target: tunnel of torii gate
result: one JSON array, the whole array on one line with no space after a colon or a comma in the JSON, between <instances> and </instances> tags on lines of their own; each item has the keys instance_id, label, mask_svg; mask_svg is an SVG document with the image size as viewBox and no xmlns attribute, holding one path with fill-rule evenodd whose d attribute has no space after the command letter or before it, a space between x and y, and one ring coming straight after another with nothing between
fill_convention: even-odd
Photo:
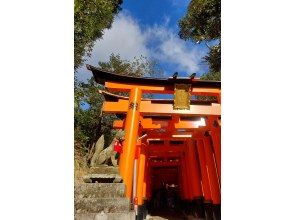
<instances>
[{"instance_id":1,"label":"tunnel of torii gate","mask_svg":"<svg viewBox=\"0 0 294 220\"><path fill-rule=\"evenodd\" d=\"M102 109L103 113L110 113L118 115L120 119L113 122L113 129L125 129L125 137L119 163L119 170L126 187L126 197L135 202L139 207L151 199L153 190L159 187L162 182L173 185L178 186L178 194L183 201L201 200L214 205L220 205L221 161L221 142L220 138L221 126L221 81L205 81L193 76L187 77L151 78L140 78L121 75L104 71L90 65L86 66L92 72L96 82L104 86L106 90L99 90L105 97ZM144 98L143 94L174 94L174 99L152 99ZM190 97L204 96L215 97L202 101ZM120 96L112 93L119 92L129 93L129 96Z\"/></svg>"}]
</instances>

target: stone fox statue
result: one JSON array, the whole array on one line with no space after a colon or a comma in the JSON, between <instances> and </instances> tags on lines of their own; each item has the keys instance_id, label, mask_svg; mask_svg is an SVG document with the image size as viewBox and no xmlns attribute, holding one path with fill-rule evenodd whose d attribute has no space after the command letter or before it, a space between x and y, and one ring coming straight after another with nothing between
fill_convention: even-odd
<instances>
[{"instance_id":1,"label":"stone fox statue","mask_svg":"<svg viewBox=\"0 0 294 220\"><path fill-rule=\"evenodd\" d=\"M110 145L108 147L104 149L104 135L101 135L101 136L98 140L95 145L95 151L91 159L90 164L91 167L94 167L98 165L106 164L110 164L114 166L117 166L119 157L118 156L119 152L117 146L114 152L114 145L117 141L121 144L124 138L124 131L122 130L118 130L116 133L114 138Z\"/></svg>"}]
</instances>

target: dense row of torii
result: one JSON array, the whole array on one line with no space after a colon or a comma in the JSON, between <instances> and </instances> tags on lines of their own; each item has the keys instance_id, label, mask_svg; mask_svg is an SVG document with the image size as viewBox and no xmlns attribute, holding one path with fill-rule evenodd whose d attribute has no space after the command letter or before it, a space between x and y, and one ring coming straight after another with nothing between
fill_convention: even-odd
<instances>
[{"instance_id":1,"label":"dense row of torii","mask_svg":"<svg viewBox=\"0 0 294 220\"><path fill-rule=\"evenodd\" d=\"M131 77L102 71L92 66L86 65L92 72L96 82L105 86L105 90L98 90L105 96L102 113L113 113L119 115L121 119L114 121L113 128L125 130L125 139L123 145L123 151L120 157L119 170L126 187L126 197L135 201L139 206L152 197L152 188L155 184L151 177L153 167L176 167L179 172L179 179L180 195L183 200L189 200L202 199L215 205L220 205L221 149L221 142L220 138L221 128L221 83L217 81L204 81L194 77L181 78L174 76L166 79L144 78ZM146 94L175 94L175 100L159 99L147 99L142 96ZM189 96L207 96L214 97L207 101L193 100ZM129 97L113 95L113 92L129 92ZM168 173L161 173L168 177Z\"/></svg>"}]
</instances>

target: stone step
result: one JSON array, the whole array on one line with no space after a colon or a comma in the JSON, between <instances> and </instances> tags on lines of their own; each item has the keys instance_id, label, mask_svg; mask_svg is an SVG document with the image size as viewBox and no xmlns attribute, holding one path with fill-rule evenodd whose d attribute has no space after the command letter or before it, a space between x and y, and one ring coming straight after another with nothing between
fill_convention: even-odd
<instances>
[{"instance_id":1,"label":"stone step","mask_svg":"<svg viewBox=\"0 0 294 220\"><path fill-rule=\"evenodd\" d=\"M85 184L76 185L74 189L74 194L76 198L123 198L125 195L125 187L124 183L83 183Z\"/></svg>"},{"instance_id":2,"label":"stone step","mask_svg":"<svg viewBox=\"0 0 294 220\"><path fill-rule=\"evenodd\" d=\"M134 220L135 218L135 214L132 210L132 212L125 212L107 213L86 213L76 214L75 216L75 220Z\"/></svg>"},{"instance_id":3,"label":"stone step","mask_svg":"<svg viewBox=\"0 0 294 220\"><path fill-rule=\"evenodd\" d=\"M130 211L130 204L129 199L125 198L75 198L75 212L76 214L85 213L98 213L102 211L106 213L121 212L126 212Z\"/></svg>"},{"instance_id":4,"label":"stone step","mask_svg":"<svg viewBox=\"0 0 294 220\"><path fill-rule=\"evenodd\" d=\"M103 183L121 183L122 181L122 179L120 175L116 174L88 174L83 177L84 182L89 183L96 183L94 182Z\"/></svg>"},{"instance_id":5,"label":"stone step","mask_svg":"<svg viewBox=\"0 0 294 220\"><path fill-rule=\"evenodd\" d=\"M91 167L89 171L90 174L119 174L119 167L110 166L100 165L102 166Z\"/></svg>"}]
</instances>

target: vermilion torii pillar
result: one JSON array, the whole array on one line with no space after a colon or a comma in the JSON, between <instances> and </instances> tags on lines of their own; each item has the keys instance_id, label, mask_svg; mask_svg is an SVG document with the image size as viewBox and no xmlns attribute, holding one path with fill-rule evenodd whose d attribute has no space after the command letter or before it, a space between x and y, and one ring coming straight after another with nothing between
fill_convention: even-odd
<instances>
[{"instance_id":1,"label":"vermilion torii pillar","mask_svg":"<svg viewBox=\"0 0 294 220\"><path fill-rule=\"evenodd\" d=\"M211 131L210 134L213 146L215 154L216 161L218 173L219 179L221 176L221 146L220 133L220 129L218 129L219 131L217 132L217 129L215 129Z\"/></svg>"},{"instance_id":2,"label":"vermilion torii pillar","mask_svg":"<svg viewBox=\"0 0 294 220\"><path fill-rule=\"evenodd\" d=\"M189 165L189 173L192 192L192 199L194 199L202 197L202 193L201 184L200 174L199 163L197 159L196 160L196 155L194 143L192 139L189 139L185 142L187 142L187 158L186 158Z\"/></svg>"},{"instance_id":3,"label":"vermilion torii pillar","mask_svg":"<svg viewBox=\"0 0 294 220\"><path fill-rule=\"evenodd\" d=\"M188 200L189 198L189 190L188 186L189 187L187 179L188 179L187 176L186 171L187 173L187 168L186 164L185 155L182 155L181 158L181 171L182 177L181 175L182 179L182 189L181 189L183 193L183 198L184 200Z\"/></svg>"},{"instance_id":4,"label":"vermilion torii pillar","mask_svg":"<svg viewBox=\"0 0 294 220\"><path fill-rule=\"evenodd\" d=\"M205 157L204 144L203 139L197 139L197 151L198 151L200 167L201 171L201 175L203 191L204 201L207 202L211 202L211 194L209 178L208 172L207 165Z\"/></svg>"},{"instance_id":5,"label":"vermilion torii pillar","mask_svg":"<svg viewBox=\"0 0 294 220\"><path fill-rule=\"evenodd\" d=\"M213 148L214 150L215 157L217 168L218 178L221 179L221 129L217 118L215 117L211 117L207 120L206 121L210 128L210 130L208 133L211 139Z\"/></svg>"},{"instance_id":6,"label":"vermilion torii pillar","mask_svg":"<svg viewBox=\"0 0 294 220\"><path fill-rule=\"evenodd\" d=\"M204 140L204 146L205 156L208 173L210 188L212 200L213 204L220 204L220 189L219 180L217 174L216 164L214 159L214 155L212 149L211 142L209 139L209 137L205 137Z\"/></svg>"},{"instance_id":7,"label":"vermilion torii pillar","mask_svg":"<svg viewBox=\"0 0 294 220\"><path fill-rule=\"evenodd\" d=\"M123 148L123 152L121 155L119 166L121 175L123 179L126 186L126 197L131 198L132 188L133 169L135 156L137 139L138 138L139 118L140 115L139 110L141 101L142 91L138 88L131 88L129 102L129 107L127 113L125 125L125 138Z\"/></svg>"},{"instance_id":8,"label":"vermilion torii pillar","mask_svg":"<svg viewBox=\"0 0 294 220\"><path fill-rule=\"evenodd\" d=\"M139 147L141 148L139 158L139 163L138 176L137 191L138 205L143 205L143 200L144 182L145 177L146 161L146 152L145 145L143 144Z\"/></svg>"}]
</instances>

